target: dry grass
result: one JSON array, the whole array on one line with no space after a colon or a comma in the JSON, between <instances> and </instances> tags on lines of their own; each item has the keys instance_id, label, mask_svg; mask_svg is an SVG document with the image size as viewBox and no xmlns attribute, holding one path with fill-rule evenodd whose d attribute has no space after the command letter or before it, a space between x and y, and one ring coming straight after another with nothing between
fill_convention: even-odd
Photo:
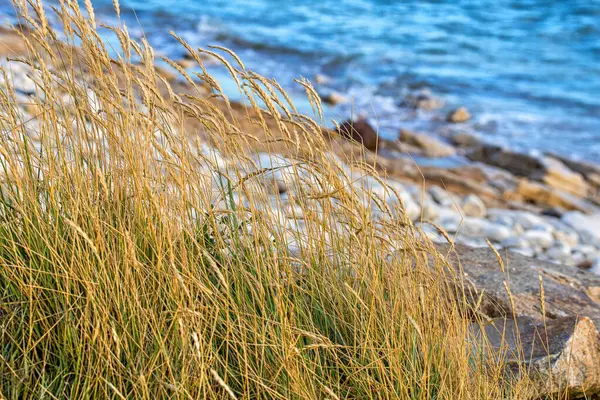
<instances>
[{"instance_id":1,"label":"dry grass","mask_svg":"<svg viewBox=\"0 0 600 400\"><path fill-rule=\"evenodd\" d=\"M37 90L27 107L35 119L22 112L22 98L8 83L0 92L0 331L0 391L6 398L322 398L481 399L522 397L526 384L502 381L499 363L481 360L467 342L470 309L457 287L461 280L451 273L430 243L421 239L400 208L390 210L382 197L394 195L393 190L377 195L356 171L372 172L368 166L356 167L352 174L330 155L317 121L298 114L278 84L249 71L228 49L196 50L180 40L200 66L192 76L171 62L191 89L179 94L155 68L155 56L148 44L133 41L123 26L113 28L122 46L113 60L96 32L97 20L70 0L56 11L62 24L62 42L46 21L41 4L33 0L28 7L20 0L15 3L23 22L32 29L23 36L29 53L19 62L28 65ZM226 101L217 83L201 65L206 54L217 58L226 66L251 105L244 122L229 108L214 105ZM292 157L283 165L256 165L252 148L257 139L240 128L251 122L263 133L261 144L283 146ZM268 193L276 174L291 188L285 197ZM307 82L303 82L316 110L321 109L316 94ZM5 70L5 81L11 82L11 70ZM378 220L371 217L377 207Z\"/></svg>"}]
</instances>

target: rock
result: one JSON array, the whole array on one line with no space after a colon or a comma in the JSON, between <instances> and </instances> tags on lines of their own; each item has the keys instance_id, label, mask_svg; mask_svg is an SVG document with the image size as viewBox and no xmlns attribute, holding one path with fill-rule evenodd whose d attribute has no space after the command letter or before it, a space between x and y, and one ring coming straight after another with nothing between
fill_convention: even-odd
<instances>
[{"instance_id":1,"label":"rock","mask_svg":"<svg viewBox=\"0 0 600 400\"><path fill-rule=\"evenodd\" d=\"M576 210L588 213L600 212L600 208L574 195L558 190L550 189L549 187L538 182L531 181L527 179L520 179L516 191L524 200L533 202L533 203L546 206L555 206L563 208L567 210Z\"/></svg>"},{"instance_id":2,"label":"rock","mask_svg":"<svg viewBox=\"0 0 600 400\"><path fill-rule=\"evenodd\" d=\"M550 157L541 157L542 170L534 171L530 176L531 178L539 180L556 189L581 197L585 197L588 193L590 189L588 184L584 180L582 175L569 169L565 164L558 160Z\"/></svg>"},{"instance_id":3,"label":"rock","mask_svg":"<svg viewBox=\"0 0 600 400\"><path fill-rule=\"evenodd\" d=\"M481 144L480 140L477 136L463 131L459 131L454 133L450 138L451 141L454 145L465 148L472 148L477 146Z\"/></svg>"},{"instance_id":4,"label":"rock","mask_svg":"<svg viewBox=\"0 0 600 400\"><path fill-rule=\"evenodd\" d=\"M450 192L464 194L475 194L483 199L496 200L501 200L501 193L489 184L486 176L482 173L481 169L475 166L464 166L451 168L447 168L435 166L422 165L416 174L413 172L415 178L419 181L424 178L427 182L442 186ZM452 163L456 160L444 160ZM417 170L414 166L413 160L413 170Z\"/></svg>"},{"instance_id":5,"label":"rock","mask_svg":"<svg viewBox=\"0 0 600 400\"><path fill-rule=\"evenodd\" d=\"M430 200L424 200L422 204L422 211L423 219L429 221L435 221L438 217L440 213L439 208L439 207L434 201Z\"/></svg>"},{"instance_id":6,"label":"rock","mask_svg":"<svg viewBox=\"0 0 600 400\"><path fill-rule=\"evenodd\" d=\"M404 211L409 219L412 221L416 221L420 219L421 215L421 208L414 200L410 199L411 200L404 201Z\"/></svg>"},{"instance_id":7,"label":"rock","mask_svg":"<svg viewBox=\"0 0 600 400\"><path fill-rule=\"evenodd\" d=\"M499 146L483 144L471 152L466 156L473 161L478 161L504 169L514 174L542 182L553 188L578 197L585 197L589 190L589 186L580 174L571 170L563 163L555 158L547 157L537 157L505 149Z\"/></svg>"},{"instance_id":8,"label":"rock","mask_svg":"<svg viewBox=\"0 0 600 400\"><path fill-rule=\"evenodd\" d=\"M485 219L481 219L467 216L468 217L464 217L458 229L459 235L464 235L469 237L478 238L483 237L484 233L487 228L489 224Z\"/></svg>"},{"instance_id":9,"label":"rock","mask_svg":"<svg viewBox=\"0 0 600 400\"><path fill-rule=\"evenodd\" d=\"M528 241L532 246L536 246L540 247L544 249L548 248L554 243L552 232L547 230L535 229L533 230L528 230L522 235L524 239Z\"/></svg>"},{"instance_id":10,"label":"rock","mask_svg":"<svg viewBox=\"0 0 600 400\"><path fill-rule=\"evenodd\" d=\"M560 218L563 216L566 211L564 208L556 206L552 207L546 208L542 211L542 215L553 217Z\"/></svg>"},{"instance_id":11,"label":"rock","mask_svg":"<svg viewBox=\"0 0 600 400\"><path fill-rule=\"evenodd\" d=\"M377 149L379 141L378 134L370 125L366 120L359 120L354 122L347 120L340 125L338 129L339 134L346 138L351 139L363 144L364 147L373 151Z\"/></svg>"},{"instance_id":12,"label":"rock","mask_svg":"<svg viewBox=\"0 0 600 400\"><path fill-rule=\"evenodd\" d=\"M332 92L321 94L319 94L321 98L321 100L327 104L334 106L340 104L349 102L348 101L348 99L343 95L335 91L330 91Z\"/></svg>"},{"instance_id":13,"label":"rock","mask_svg":"<svg viewBox=\"0 0 600 400\"><path fill-rule=\"evenodd\" d=\"M434 242L439 243L444 243L447 241L444 237L437 229L432 226L428 224L423 224L422 228L421 226L423 232L427 238Z\"/></svg>"},{"instance_id":14,"label":"rock","mask_svg":"<svg viewBox=\"0 0 600 400\"><path fill-rule=\"evenodd\" d=\"M600 297L597 293L600 289L600 277L586 271L570 266L550 263L513 253L499 252L504 264L506 273L502 272L496 257L490 249L474 249L459 245L455 245L453 250L449 245L436 245L442 255L447 255L447 259L465 278L473 289L467 293L467 300L475 305L482 295L479 310L490 318L518 316L527 316L539 321L543 320L540 304L539 276L542 276L545 295L546 319L553 319L570 316L590 317L596 324L600 323ZM507 280L513 301L509 300L506 290L502 282ZM514 304L514 311L510 305Z\"/></svg>"},{"instance_id":15,"label":"rock","mask_svg":"<svg viewBox=\"0 0 600 400\"><path fill-rule=\"evenodd\" d=\"M525 229L532 229L537 226L545 225L544 220L540 217L534 214L526 212L517 212L516 215L515 221Z\"/></svg>"},{"instance_id":16,"label":"rock","mask_svg":"<svg viewBox=\"0 0 600 400\"><path fill-rule=\"evenodd\" d=\"M528 211L512 210L493 208L488 209L488 217L490 220L510 226L514 226L518 225L525 229L532 229L536 227L542 226L550 228L550 224L546 223L545 219Z\"/></svg>"},{"instance_id":17,"label":"rock","mask_svg":"<svg viewBox=\"0 0 600 400\"><path fill-rule=\"evenodd\" d=\"M421 204L428 201L434 202L433 198L429 192L425 190L424 189L423 187L419 187L414 185L408 185L407 184L406 189L410 194L413 199L419 204Z\"/></svg>"},{"instance_id":18,"label":"rock","mask_svg":"<svg viewBox=\"0 0 600 400\"><path fill-rule=\"evenodd\" d=\"M599 257L592 261L592 262L591 266L589 270L590 272L595 274L596 275L600 275L600 257Z\"/></svg>"},{"instance_id":19,"label":"rock","mask_svg":"<svg viewBox=\"0 0 600 400\"><path fill-rule=\"evenodd\" d=\"M453 196L444 189L438 186L432 186L429 188L429 192L435 201L439 204L445 207L452 207L455 203Z\"/></svg>"},{"instance_id":20,"label":"rock","mask_svg":"<svg viewBox=\"0 0 600 400\"><path fill-rule=\"evenodd\" d=\"M449 122L456 123L462 123L467 121L471 119L471 115L468 110L464 107L460 107L456 109L451 111L447 114L446 120Z\"/></svg>"},{"instance_id":21,"label":"rock","mask_svg":"<svg viewBox=\"0 0 600 400\"><path fill-rule=\"evenodd\" d=\"M487 213L487 217L490 221L501 224L507 226L515 226L515 217L512 211L508 210L501 209L495 208L490 208Z\"/></svg>"},{"instance_id":22,"label":"rock","mask_svg":"<svg viewBox=\"0 0 600 400\"><path fill-rule=\"evenodd\" d=\"M511 249L516 248L526 248L531 247L529 243L526 239L521 236L511 236L500 242L502 247Z\"/></svg>"},{"instance_id":23,"label":"rock","mask_svg":"<svg viewBox=\"0 0 600 400\"><path fill-rule=\"evenodd\" d=\"M429 111L438 109L444 106L444 101L436 97L428 90L423 90L418 92L407 95L403 102L403 105L413 108L418 109Z\"/></svg>"},{"instance_id":24,"label":"rock","mask_svg":"<svg viewBox=\"0 0 600 400\"><path fill-rule=\"evenodd\" d=\"M176 63L180 66L185 69L193 68L193 67L197 66L197 64L195 60L188 54L186 54L182 59L176 60Z\"/></svg>"},{"instance_id":25,"label":"rock","mask_svg":"<svg viewBox=\"0 0 600 400\"><path fill-rule=\"evenodd\" d=\"M507 227L502 225L489 223L484 229L483 236L491 241L496 242L502 242L508 239L511 235L511 230Z\"/></svg>"},{"instance_id":26,"label":"rock","mask_svg":"<svg viewBox=\"0 0 600 400\"><path fill-rule=\"evenodd\" d=\"M497 318L484 325L472 324L474 350L481 355L487 356L489 350L500 351L507 356L504 361L506 375L514 376L527 371L536 388L535 396L541 398L551 397L559 394L571 398L578 396L589 396L600 391L600 353L595 323L588 317L569 316L540 322L528 317L511 318ZM482 345L484 335L488 346Z\"/></svg>"},{"instance_id":27,"label":"rock","mask_svg":"<svg viewBox=\"0 0 600 400\"><path fill-rule=\"evenodd\" d=\"M495 145L484 144L469 153L467 157L473 161L477 161L498 167L520 176L530 176L533 172L538 171L543 169L543 163L536 157L512 151Z\"/></svg>"},{"instance_id":28,"label":"rock","mask_svg":"<svg viewBox=\"0 0 600 400\"><path fill-rule=\"evenodd\" d=\"M291 186L297 185L292 161L284 157L267 153L259 153L255 158L256 165L259 170L266 170L265 172L258 175L256 180L264 185L270 193L284 194L289 190Z\"/></svg>"},{"instance_id":29,"label":"rock","mask_svg":"<svg viewBox=\"0 0 600 400\"><path fill-rule=\"evenodd\" d=\"M580 244L576 246L574 246L573 250L575 251L582 252L580 253L587 255L594 254L599 251L598 250L595 246L586 244Z\"/></svg>"},{"instance_id":30,"label":"rock","mask_svg":"<svg viewBox=\"0 0 600 400\"><path fill-rule=\"evenodd\" d=\"M573 160L559 155L555 153L547 153L547 155L555 159L559 160L572 170L581 174L586 177L595 176L600 176L600 165L590 163L586 162Z\"/></svg>"},{"instance_id":31,"label":"rock","mask_svg":"<svg viewBox=\"0 0 600 400\"><path fill-rule=\"evenodd\" d=\"M473 194L469 194L471 195L466 196L462 202L461 207L465 215L469 216L482 218L486 216L487 210L485 203L477 196Z\"/></svg>"},{"instance_id":32,"label":"rock","mask_svg":"<svg viewBox=\"0 0 600 400\"><path fill-rule=\"evenodd\" d=\"M480 237L474 237L458 236L456 239L456 243L459 243L474 248L486 248L489 246L485 239L484 239Z\"/></svg>"},{"instance_id":33,"label":"rock","mask_svg":"<svg viewBox=\"0 0 600 400\"><path fill-rule=\"evenodd\" d=\"M329 76L322 74L317 73L314 78L315 83L320 85L327 84L331 82L331 78Z\"/></svg>"},{"instance_id":34,"label":"rock","mask_svg":"<svg viewBox=\"0 0 600 400\"><path fill-rule=\"evenodd\" d=\"M424 155L430 157L445 157L457 154L455 148L431 136L419 133L415 133L404 129L402 129L399 136L399 140L410 145L413 145L421 149Z\"/></svg>"},{"instance_id":35,"label":"rock","mask_svg":"<svg viewBox=\"0 0 600 400\"><path fill-rule=\"evenodd\" d=\"M524 256L530 257L534 257L536 254L536 250L532 248L515 248L511 250L514 253Z\"/></svg>"},{"instance_id":36,"label":"rock","mask_svg":"<svg viewBox=\"0 0 600 400\"><path fill-rule=\"evenodd\" d=\"M454 233L458 231L460 224L460 218L458 217L451 217L445 216L447 217L440 218L436 221L437 225L439 225L445 232L450 233Z\"/></svg>"},{"instance_id":37,"label":"rock","mask_svg":"<svg viewBox=\"0 0 600 400\"><path fill-rule=\"evenodd\" d=\"M600 213L590 215L586 215L580 212L575 211L566 213L561 220L576 230L580 235L581 239L584 244L600 245Z\"/></svg>"},{"instance_id":38,"label":"rock","mask_svg":"<svg viewBox=\"0 0 600 400\"><path fill-rule=\"evenodd\" d=\"M564 244L569 246L573 246L577 245L579 240L579 236L577 232L570 230L569 231L556 230L553 234L556 241L557 241Z\"/></svg>"},{"instance_id":39,"label":"rock","mask_svg":"<svg viewBox=\"0 0 600 400\"><path fill-rule=\"evenodd\" d=\"M545 254L552 260L556 260L564 262L568 261L571 257L572 252L572 248L568 245L563 243L557 243L555 242L553 246L548 249Z\"/></svg>"}]
</instances>

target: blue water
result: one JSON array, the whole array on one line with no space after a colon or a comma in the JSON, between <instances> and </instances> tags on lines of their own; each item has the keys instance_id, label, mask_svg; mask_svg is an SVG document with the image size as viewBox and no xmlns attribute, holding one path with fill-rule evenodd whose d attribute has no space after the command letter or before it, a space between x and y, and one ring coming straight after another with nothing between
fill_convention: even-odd
<instances>
[{"instance_id":1,"label":"blue water","mask_svg":"<svg viewBox=\"0 0 600 400\"><path fill-rule=\"evenodd\" d=\"M318 90L335 90L352 98L354 103L332 108L330 115L341 120L351 114L365 113L378 124L383 135L394 138L399 127L419 129L442 135L447 134L449 127L440 121L448 109L464 104L475 117L459 129L475 131L487 140L533 151L553 151L600 163L600 0L408 0L402 1L370 0L312 0L296 1L274 0L120 0L122 13L133 33L146 34L153 45L171 57L183 56L181 49L166 33L172 28L194 45L220 44L238 51L248 68L279 80L283 86L300 95L303 91L292 79L302 76L312 79L317 73L330 76L332 81ZM445 101L445 108L435 111L415 111L401 105L406 94L426 89ZM113 19L112 0L93 0L97 18ZM0 5L0 12L10 13L10 7Z\"/></svg>"}]
</instances>

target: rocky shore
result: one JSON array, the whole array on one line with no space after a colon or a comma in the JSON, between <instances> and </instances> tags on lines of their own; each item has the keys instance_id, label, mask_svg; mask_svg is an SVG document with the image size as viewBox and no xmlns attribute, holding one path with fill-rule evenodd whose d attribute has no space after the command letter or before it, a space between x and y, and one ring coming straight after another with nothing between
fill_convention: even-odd
<instances>
[{"instance_id":1,"label":"rocky shore","mask_svg":"<svg viewBox=\"0 0 600 400\"><path fill-rule=\"evenodd\" d=\"M541 378L541 395L548 394L543 379L560 379L560 385L575 395L600 390L600 357L596 327L600 322L600 267L600 166L568 159L555 154L527 155L486 143L479 138L456 128L469 119L469 111L462 107L447 114L446 122L453 132L446 138L438 138L422 133L401 130L396 140L382 140L368 121L346 121L336 129L322 129L331 147L331 157L338 160L342 173L349 177L357 189L367 189L373 196L363 199L375 222L388 210L401 211L412 221L420 239L437 242L440 250L473 287L472 300L490 321L491 331L517 318L525 329L515 333L524 344L533 347L546 318L553 321L546 335L553 344L547 353L535 353L536 372ZM268 194L263 207L273 210L274 225L289 233L289 253L296 254L303 240L308 240L303 223L303 208L297 206L299 190L297 176L292 177L291 166L298 164L293 155L266 153L259 140L256 145L256 155L250 164L235 166L249 171L272 170L259 181ZM35 70L21 63L8 61L6 57L18 55L19 39L6 30L0 33L0 63L17 94L24 120L28 121L29 138L35 143L39 138L35 122L37 108L28 105L36 95ZM226 171L232 162L207 142L198 147L221 170ZM374 166L381 176L367 175L352 166L358 160ZM434 107L433 100L422 97L410 100L418 107ZM545 286L545 312L540 311L539 299L541 295L540 278ZM501 255L506 272L499 267L497 255L489 249L491 244ZM235 105L241 121L249 111L241 105ZM169 79L184 92L186 87L165 72L165 79ZM260 138L260 130L248 123L248 133ZM222 191L218 179L212 179L214 193ZM577 370L567 373L566 359L577 361L571 366ZM310 171L300 178L308 182L313 178ZM510 281L511 290L507 296L505 281ZM0 88L5 84L5 78L0 75ZM227 205L216 200L216 207ZM246 199L239 197L234 200L243 203Z\"/></svg>"}]
</instances>

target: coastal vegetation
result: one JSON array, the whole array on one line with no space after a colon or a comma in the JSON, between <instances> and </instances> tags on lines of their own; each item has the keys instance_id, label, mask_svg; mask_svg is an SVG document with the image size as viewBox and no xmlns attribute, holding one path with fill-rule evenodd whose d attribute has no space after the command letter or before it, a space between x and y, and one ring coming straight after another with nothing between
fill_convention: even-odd
<instances>
[{"instance_id":1,"label":"coastal vegetation","mask_svg":"<svg viewBox=\"0 0 600 400\"><path fill-rule=\"evenodd\" d=\"M188 69L165 57L158 57L145 39L134 40L123 23L108 27L95 19L91 2L61 1L59 8L46 8L39 0L13 0L21 23L14 31L8 59L0 70L0 376L0 394L7 398L188 398L344 399L348 398L457 399L532 398L538 388L521 369L527 356L520 348L492 347L480 328L491 319L482 312L483 294L474 296L466 275L448 262L454 248L440 251L410 218L398 190L363 150L342 157L332 151L317 92L307 80L298 80L314 109L314 116L301 115L279 84L246 68L237 55L224 47L195 48L172 32L196 66ZM231 103L204 65L208 58L223 64L244 98L243 104ZM511 300L511 288L501 254L497 253L497 269L506 280L497 282ZM110 32L120 45L115 49L102 39ZM540 295L539 308L545 319L545 299ZM442 229L435 229L451 244L454 240ZM119 2L114 0L115 15L119 18ZM517 365L508 373L506 360Z\"/></svg>"}]
</instances>

